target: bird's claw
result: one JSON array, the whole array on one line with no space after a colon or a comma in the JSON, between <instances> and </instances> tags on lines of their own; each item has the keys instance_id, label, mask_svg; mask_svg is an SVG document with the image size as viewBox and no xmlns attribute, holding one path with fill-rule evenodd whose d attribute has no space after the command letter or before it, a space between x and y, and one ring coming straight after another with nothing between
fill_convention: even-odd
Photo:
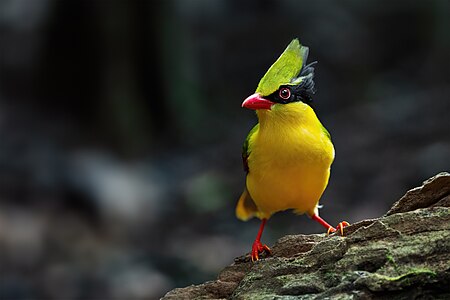
<instances>
[{"instance_id":1,"label":"bird's claw","mask_svg":"<svg viewBox=\"0 0 450 300\"><path fill-rule=\"evenodd\" d=\"M263 244L259 241L255 241L253 244L251 254L251 258L253 262L259 260L259 254L263 252L265 252L270 255L272 254L270 249L267 245Z\"/></svg>"},{"instance_id":2,"label":"bird's claw","mask_svg":"<svg viewBox=\"0 0 450 300\"><path fill-rule=\"evenodd\" d=\"M331 235L330 234L335 232L339 230L342 237L344 234L344 227L346 227L350 225L348 222L344 221L343 221L339 223L336 228L330 227L329 228L327 232L327 235Z\"/></svg>"}]
</instances>

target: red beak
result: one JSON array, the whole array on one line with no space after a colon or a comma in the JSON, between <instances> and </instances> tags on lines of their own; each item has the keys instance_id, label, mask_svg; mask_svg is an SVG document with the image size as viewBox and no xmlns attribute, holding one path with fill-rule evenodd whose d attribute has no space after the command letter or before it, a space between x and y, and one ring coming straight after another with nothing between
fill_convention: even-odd
<instances>
[{"instance_id":1,"label":"red beak","mask_svg":"<svg viewBox=\"0 0 450 300\"><path fill-rule=\"evenodd\" d=\"M255 110L260 109L271 109L271 106L275 103L266 99L262 98L260 94L256 93L246 98L242 104L242 107Z\"/></svg>"}]
</instances>

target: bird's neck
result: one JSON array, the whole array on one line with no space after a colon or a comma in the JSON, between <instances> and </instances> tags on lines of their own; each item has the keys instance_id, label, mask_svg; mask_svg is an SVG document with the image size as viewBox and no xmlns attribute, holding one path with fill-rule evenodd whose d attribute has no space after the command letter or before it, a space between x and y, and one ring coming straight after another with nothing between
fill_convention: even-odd
<instances>
[{"instance_id":1,"label":"bird's neck","mask_svg":"<svg viewBox=\"0 0 450 300\"><path fill-rule=\"evenodd\" d=\"M272 109L268 110L258 110L257 113L260 125L260 131L269 131L278 130L282 131L293 127L297 128L301 127L310 129L312 130L321 128L321 124L312 108L308 105L302 102L295 102L287 104L276 104L272 106Z\"/></svg>"}]
</instances>

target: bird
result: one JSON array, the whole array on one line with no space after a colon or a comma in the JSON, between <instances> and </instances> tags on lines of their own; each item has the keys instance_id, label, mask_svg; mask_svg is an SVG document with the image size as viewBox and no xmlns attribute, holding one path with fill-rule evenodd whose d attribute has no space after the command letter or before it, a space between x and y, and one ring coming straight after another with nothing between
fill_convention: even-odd
<instances>
[{"instance_id":1,"label":"bird","mask_svg":"<svg viewBox=\"0 0 450 300\"><path fill-rule=\"evenodd\" d=\"M295 37L281 55L268 70L260 81L255 92L243 101L242 107L256 111L258 122L250 131L243 144L242 155L244 169L246 173L245 188L237 203L235 212L238 219L246 221L253 217L261 219L261 224L250 254L252 261L257 261L262 253L272 254L270 248L261 242L261 237L267 221L274 213L291 209L297 214L306 214L326 228L328 234L338 231L344 236L344 228L350 224L344 220L334 227L319 216L319 201L329 181L331 165L335 156L335 150L329 133L322 124L311 106L312 98L316 91L314 80L314 67L317 62L306 64L309 48L300 44L299 39Z\"/></svg>"}]
</instances>

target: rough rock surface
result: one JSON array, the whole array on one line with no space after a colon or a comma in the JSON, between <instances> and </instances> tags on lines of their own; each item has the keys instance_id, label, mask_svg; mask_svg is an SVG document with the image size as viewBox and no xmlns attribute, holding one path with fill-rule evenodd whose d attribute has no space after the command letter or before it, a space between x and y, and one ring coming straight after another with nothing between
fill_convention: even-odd
<instances>
[{"instance_id":1,"label":"rough rock surface","mask_svg":"<svg viewBox=\"0 0 450 300\"><path fill-rule=\"evenodd\" d=\"M323 234L284 236L273 246L273 257L264 258L254 264L249 260L248 255L236 258L234 263L220 272L217 280L198 285L175 289L166 294L163 299L320 299L324 298L339 299L450 299L450 173L441 173L424 182L423 186L410 190L381 218L361 221L346 228L344 237L333 235L328 237Z\"/></svg>"}]
</instances>

